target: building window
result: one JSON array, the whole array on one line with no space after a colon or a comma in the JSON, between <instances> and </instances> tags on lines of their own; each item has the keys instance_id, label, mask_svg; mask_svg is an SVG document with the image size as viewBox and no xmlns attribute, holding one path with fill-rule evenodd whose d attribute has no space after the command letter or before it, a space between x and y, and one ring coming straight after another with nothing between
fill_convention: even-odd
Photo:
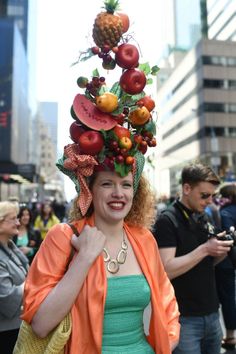
<instances>
[{"instance_id":1,"label":"building window","mask_svg":"<svg viewBox=\"0 0 236 354\"><path fill-rule=\"evenodd\" d=\"M24 14L24 10L23 6L20 6L8 5L8 9L7 9L9 17L10 16L23 16Z\"/></svg>"}]
</instances>

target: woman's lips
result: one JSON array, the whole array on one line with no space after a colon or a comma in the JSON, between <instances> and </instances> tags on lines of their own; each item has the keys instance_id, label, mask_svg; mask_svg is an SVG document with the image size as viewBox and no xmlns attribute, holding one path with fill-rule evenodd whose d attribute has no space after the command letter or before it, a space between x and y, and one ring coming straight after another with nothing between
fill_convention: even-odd
<instances>
[{"instance_id":1,"label":"woman's lips","mask_svg":"<svg viewBox=\"0 0 236 354\"><path fill-rule=\"evenodd\" d=\"M111 202L107 204L109 205L109 207L115 210L119 210L123 209L124 205L124 203L122 202Z\"/></svg>"}]
</instances>

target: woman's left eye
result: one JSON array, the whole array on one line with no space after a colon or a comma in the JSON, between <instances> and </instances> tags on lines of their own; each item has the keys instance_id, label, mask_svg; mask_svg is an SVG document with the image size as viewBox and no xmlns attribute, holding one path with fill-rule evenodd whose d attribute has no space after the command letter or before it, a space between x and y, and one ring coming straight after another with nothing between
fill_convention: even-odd
<instances>
[{"instance_id":1,"label":"woman's left eye","mask_svg":"<svg viewBox=\"0 0 236 354\"><path fill-rule=\"evenodd\" d=\"M131 188L132 186L132 184L128 183L126 183L122 186L125 188Z\"/></svg>"}]
</instances>

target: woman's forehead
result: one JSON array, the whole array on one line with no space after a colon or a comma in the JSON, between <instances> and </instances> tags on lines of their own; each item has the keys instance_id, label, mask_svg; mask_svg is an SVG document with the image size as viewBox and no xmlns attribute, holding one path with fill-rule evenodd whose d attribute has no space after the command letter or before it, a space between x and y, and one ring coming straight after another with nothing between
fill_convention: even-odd
<instances>
[{"instance_id":1,"label":"woman's forehead","mask_svg":"<svg viewBox=\"0 0 236 354\"><path fill-rule=\"evenodd\" d=\"M123 180L133 181L133 176L131 172L126 176L125 177L121 177L120 175L115 172L111 171L102 171L97 173L96 180L103 180L105 179L118 180L122 181Z\"/></svg>"}]
</instances>

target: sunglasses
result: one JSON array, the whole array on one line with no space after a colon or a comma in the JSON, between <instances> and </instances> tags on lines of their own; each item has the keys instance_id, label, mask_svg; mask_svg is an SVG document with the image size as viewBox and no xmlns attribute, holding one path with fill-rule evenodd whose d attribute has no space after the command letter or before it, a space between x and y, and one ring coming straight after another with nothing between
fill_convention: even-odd
<instances>
[{"instance_id":1,"label":"sunglasses","mask_svg":"<svg viewBox=\"0 0 236 354\"><path fill-rule=\"evenodd\" d=\"M217 195L215 193L213 194L209 193L205 193L204 192L200 193L201 195L201 199L205 200L211 197L213 198Z\"/></svg>"}]
</instances>

